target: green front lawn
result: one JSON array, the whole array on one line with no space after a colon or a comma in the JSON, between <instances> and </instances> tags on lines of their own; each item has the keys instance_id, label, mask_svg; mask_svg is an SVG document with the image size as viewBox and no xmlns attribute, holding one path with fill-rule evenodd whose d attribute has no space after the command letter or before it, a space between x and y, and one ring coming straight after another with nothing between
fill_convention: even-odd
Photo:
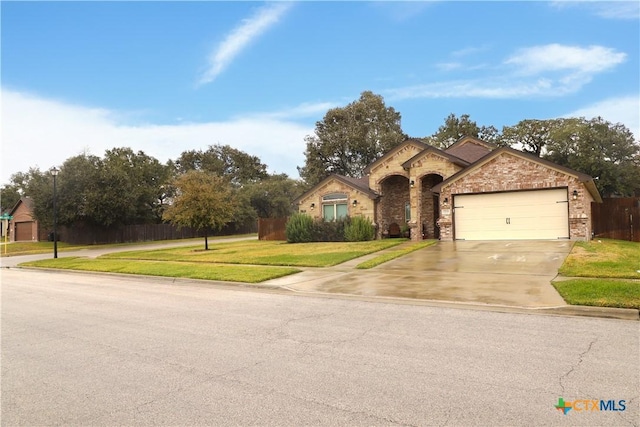
<instances>
[{"instance_id":1,"label":"green front lawn","mask_svg":"<svg viewBox=\"0 0 640 427\"><path fill-rule=\"evenodd\" d=\"M20 265L28 267L52 268L161 276L252 283L257 283L295 273L301 271L289 266L306 266L321 267L335 265L351 259L400 244L407 239L387 239L367 242L290 244L278 241L255 241L222 242L211 244L210 249L206 251L199 246L121 252L104 255L95 259L80 257L68 257L30 262Z\"/></svg>"},{"instance_id":2,"label":"green front lawn","mask_svg":"<svg viewBox=\"0 0 640 427\"><path fill-rule=\"evenodd\" d=\"M640 309L640 281L613 279L605 279L582 278L563 281L552 282L555 287L568 304L576 305L628 308Z\"/></svg>"},{"instance_id":3,"label":"green front lawn","mask_svg":"<svg viewBox=\"0 0 640 427\"><path fill-rule=\"evenodd\" d=\"M294 268L280 267L265 267L211 264L184 262L150 261L107 259L102 258L94 259L75 257L64 257L66 258L50 259L24 263L20 266L47 268L66 269L96 272L107 272L197 279L257 283L299 272L300 270Z\"/></svg>"},{"instance_id":4,"label":"green front lawn","mask_svg":"<svg viewBox=\"0 0 640 427\"><path fill-rule=\"evenodd\" d=\"M569 304L608 307L631 308L640 309L640 280L622 280L626 279L640 279L640 243L607 239L598 239L588 242L577 242L559 270L560 275L568 277L577 277L575 279L552 282L560 294Z\"/></svg>"},{"instance_id":5,"label":"green front lawn","mask_svg":"<svg viewBox=\"0 0 640 427\"><path fill-rule=\"evenodd\" d=\"M247 241L210 244L208 251L203 250L201 246L160 249L160 250L120 252L106 255L101 258L110 259L153 260L158 261L176 261L200 263L251 264L258 265L324 267L336 265L355 258L400 244L407 239L385 239L363 242L331 242L299 243L293 244L280 241Z\"/></svg>"},{"instance_id":6,"label":"green front lawn","mask_svg":"<svg viewBox=\"0 0 640 427\"><path fill-rule=\"evenodd\" d=\"M634 279L640 279L640 243L606 239L599 239L588 242L577 242L559 271L561 275L569 277L627 278Z\"/></svg>"}]
</instances>

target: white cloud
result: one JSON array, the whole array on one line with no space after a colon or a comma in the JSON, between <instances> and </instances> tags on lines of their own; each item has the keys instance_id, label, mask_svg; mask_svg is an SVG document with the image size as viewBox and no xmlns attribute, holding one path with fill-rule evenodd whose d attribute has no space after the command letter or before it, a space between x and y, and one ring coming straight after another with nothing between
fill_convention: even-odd
<instances>
[{"instance_id":1,"label":"white cloud","mask_svg":"<svg viewBox=\"0 0 640 427\"><path fill-rule=\"evenodd\" d=\"M465 80L441 82L393 89L384 92L390 100L396 100L416 98L482 98L497 99L518 98L532 96L537 96L541 94L558 95L560 89L547 79L540 78L536 80L526 81L503 81L499 79L485 80Z\"/></svg>"},{"instance_id":2,"label":"white cloud","mask_svg":"<svg viewBox=\"0 0 640 427\"><path fill-rule=\"evenodd\" d=\"M591 81L598 74L609 70L625 61L627 55L609 48L600 46L580 47L551 44L522 49L507 58L500 67L492 69L497 75L465 80L443 81L390 89L384 92L393 100L413 98L490 98L495 99L520 98L540 96L555 97L575 93ZM458 69L456 63L437 64L442 70ZM466 71L487 68L484 64L476 67L459 67Z\"/></svg>"},{"instance_id":3,"label":"white cloud","mask_svg":"<svg viewBox=\"0 0 640 427\"><path fill-rule=\"evenodd\" d=\"M461 68L462 64L458 62L447 62L443 63L439 63L435 66L440 70L445 72L450 71Z\"/></svg>"},{"instance_id":4,"label":"white cloud","mask_svg":"<svg viewBox=\"0 0 640 427\"><path fill-rule=\"evenodd\" d=\"M267 164L271 172L285 173L294 178L298 177L296 166L301 166L304 162L305 136L313 133L313 128L283 119L265 117L238 117L226 122L186 123L174 125L124 125L118 121L119 115L107 110L74 105L9 90L3 88L1 93L2 151L0 182L7 182L11 174L18 172L25 172L31 167L39 167L42 171L62 163L69 157L85 152L89 148L91 154L102 156L105 150L117 147L130 147L135 150L141 150L163 162L177 158L184 150L205 149L208 145L217 144L230 145L260 158L263 163Z\"/></svg>"},{"instance_id":5,"label":"white cloud","mask_svg":"<svg viewBox=\"0 0 640 427\"><path fill-rule=\"evenodd\" d=\"M271 112L261 112L243 115L243 117L273 119L281 119L290 120L302 118L317 117L323 116L329 109L337 107L340 104L332 102L319 102L317 103L303 103L293 107Z\"/></svg>"},{"instance_id":6,"label":"white cloud","mask_svg":"<svg viewBox=\"0 0 640 427\"><path fill-rule=\"evenodd\" d=\"M599 116L613 123L622 123L633 132L636 140L640 140L640 98L637 96L625 96L623 97L609 98L576 110L563 116L566 117L585 117L589 119Z\"/></svg>"},{"instance_id":7,"label":"white cloud","mask_svg":"<svg viewBox=\"0 0 640 427\"><path fill-rule=\"evenodd\" d=\"M289 2L276 2L260 9L250 18L243 20L242 23L231 32L210 55L209 60L209 66L199 79L198 84L200 85L212 82L233 60L236 56L252 42L280 20L283 14L290 8L293 3Z\"/></svg>"},{"instance_id":8,"label":"white cloud","mask_svg":"<svg viewBox=\"0 0 640 427\"><path fill-rule=\"evenodd\" d=\"M515 65L518 72L525 74L538 74L551 71L570 71L582 74L595 74L610 69L623 62L627 57L626 53L618 52L613 49L601 46L590 46L586 48L556 44L549 44L521 49L505 61L506 64Z\"/></svg>"},{"instance_id":9,"label":"white cloud","mask_svg":"<svg viewBox=\"0 0 640 427\"><path fill-rule=\"evenodd\" d=\"M472 55L483 52L488 50L489 47L486 45L482 45L484 46L474 47L469 47L461 49L451 52L451 56L456 57L462 57Z\"/></svg>"},{"instance_id":10,"label":"white cloud","mask_svg":"<svg viewBox=\"0 0 640 427\"><path fill-rule=\"evenodd\" d=\"M607 19L614 19L631 20L640 18L640 4L637 0L617 1L554 1L549 4L558 9L564 9L572 7L581 7L585 8L595 15Z\"/></svg>"}]
</instances>

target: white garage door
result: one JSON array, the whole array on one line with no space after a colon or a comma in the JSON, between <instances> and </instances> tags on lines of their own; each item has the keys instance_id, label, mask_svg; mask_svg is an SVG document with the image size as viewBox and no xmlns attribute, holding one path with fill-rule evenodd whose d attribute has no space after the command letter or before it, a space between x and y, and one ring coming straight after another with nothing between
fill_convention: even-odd
<instances>
[{"instance_id":1,"label":"white garage door","mask_svg":"<svg viewBox=\"0 0 640 427\"><path fill-rule=\"evenodd\" d=\"M524 191L484 194L460 195L454 195L454 231L456 239L475 240L557 239L569 238L568 209L567 189L554 189L550 190Z\"/></svg>"}]
</instances>

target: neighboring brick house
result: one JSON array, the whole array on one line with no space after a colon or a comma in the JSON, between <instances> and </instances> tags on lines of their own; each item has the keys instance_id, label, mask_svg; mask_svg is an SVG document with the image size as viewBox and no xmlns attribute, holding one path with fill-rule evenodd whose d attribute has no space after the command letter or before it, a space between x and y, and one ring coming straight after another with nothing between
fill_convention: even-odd
<instances>
[{"instance_id":1,"label":"neighboring brick house","mask_svg":"<svg viewBox=\"0 0 640 427\"><path fill-rule=\"evenodd\" d=\"M405 224L411 229L411 239L436 238L444 240L578 239L585 240L591 239L591 201L602 202L592 177L511 148L499 148L494 145L472 137L463 137L444 151L410 138L364 169L365 177L356 179L337 175L329 176L297 199L299 212L307 213L314 217L329 220L344 216L364 216L370 218L377 227L377 236L382 237L395 234L397 229Z\"/></svg>"},{"instance_id":2,"label":"neighboring brick house","mask_svg":"<svg viewBox=\"0 0 640 427\"><path fill-rule=\"evenodd\" d=\"M22 197L11 210L10 214L13 218L9 223L10 228L9 239L12 241L40 241L40 228L38 223L33 216L33 199L26 197Z\"/></svg>"}]
</instances>

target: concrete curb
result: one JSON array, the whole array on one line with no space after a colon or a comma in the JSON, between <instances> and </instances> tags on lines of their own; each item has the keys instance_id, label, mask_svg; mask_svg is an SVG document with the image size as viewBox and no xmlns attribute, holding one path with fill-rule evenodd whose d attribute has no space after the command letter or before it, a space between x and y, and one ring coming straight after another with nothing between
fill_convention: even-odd
<instances>
[{"instance_id":1,"label":"concrete curb","mask_svg":"<svg viewBox=\"0 0 640 427\"><path fill-rule=\"evenodd\" d=\"M181 285L194 284L200 286L211 285L229 288L252 288L266 290L279 290L283 289L281 286L257 283L223 281L165 276L160 276L125 273L120 273L63 269L36 267L2 267L6 269L17 269L37 271L45 271L51 273L69 273L81 275L93 276L97 275L115 277L124 277L134 279L159 281L171 284Z\"/></svg>"},{"instance_id":2,"label":"concrete curb","mask_svg":"<svg viewBox=\"0 0 640 427\"><path fill-rule=\"evenodd\" d=\"M508 313L513 313L537 315L569 316L580 317L591 317L624 320L640 321L640 311L636 309L629 309L608 307L576 306L570 305L554 307L535 307L513 306L442 300L421 299L380 296L367 296L350 294L295 290L282 285L281 288L302 296L342 299L348 299L379 303L391 303L407 305L418 305L456 309L462 309Z\"/></svg>"},{"instance_id":3,"label":"concrete curb","mask_svg":"<svg viewBox=\"0 0 640 427\"><path fill-rule=\"evenodd\" d=\"M159 281L165 283L177 285L217 286L232 290L256 290L294 294L302 296L339 299L347 299L377 303L384 303L428 306L455 309L466 309L507 313L591 317L624 320L640 321L640 310L608 307L582 306L569 305L554 307L527 307L452 301L379 296L371 296L298 290L284 285L279 285L239 282L219 281L173 277L104 272L94 272L33 267L4 267L18 269L47 271L53 273L69 273L85 275L100 275L116 277L125 277L133 279Z\"/></svg>"},{"instance_id":4,"label":"concrete curb","mask_svg":"<svg viewBox=\"0 0 640 427\"><path fill-rule=\"evenodd\" d=\"M551 314L574 316L598 317L605 318L640 321L640 310L610 307L581 306L569 305L568 306L552 308L541 308L537 310Z\"/></svg>"}]
</instances>

